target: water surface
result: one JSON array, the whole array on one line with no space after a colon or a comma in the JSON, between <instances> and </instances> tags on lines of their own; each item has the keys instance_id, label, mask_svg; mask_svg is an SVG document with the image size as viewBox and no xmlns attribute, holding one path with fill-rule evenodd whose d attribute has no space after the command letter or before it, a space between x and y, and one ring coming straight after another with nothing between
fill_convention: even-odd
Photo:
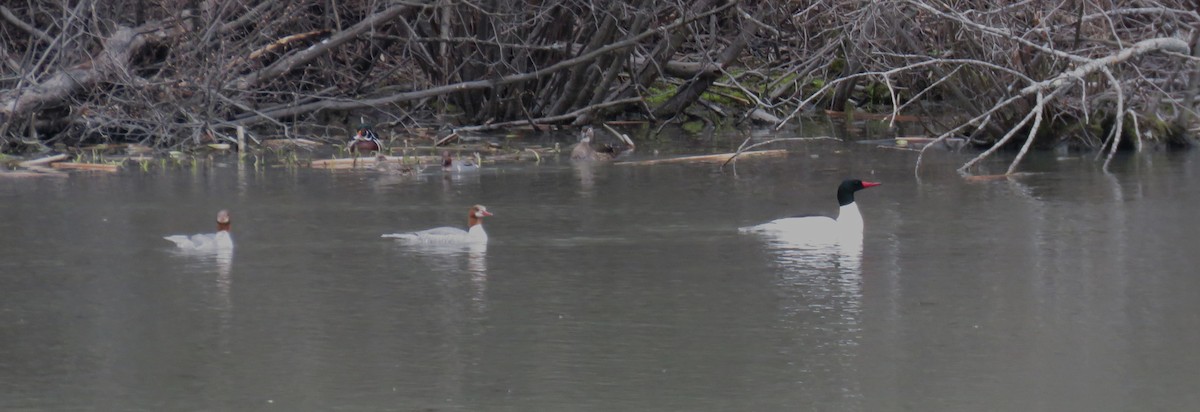
<instances>
[{"instance_id":1,"label":"water surface","mask_svg":"<svg viewBox=\"0 0 1200 412\"><path fill-rule=\"evenodd\" d=\"M74 176L55 180L0 180L0 344L0 410L870 410L1189 410L1200 402L1200 298L1195 205L1200 204L1200 159L1195 154L1126 156L1106 175L1090 160L1036 154L1024 169L1040 173L1014 180L970 183L952 173L965 155L935 154L916 180L911 153L851 143L823 142L794 146L789 158L748 161L722 171L711 165L577 166L564 160L495 166L467 175L399 178L364 172L238 168L231 160L195 170ZM847 248L786 248L758 236L739 235L735 228L800 213L836 213L835 187L847 175L885 182L858 195L867 230L863 244ZM378 235L448 225L465 227L467 208L480 202L496 215L484 223L492 241L484 248L423 248L400 245ZM161 235L212 231L220 208L232 211L236 251L226 257L179 254ZM1003 158L986 168L1004 170Z\"/></svg>"}]
</instances>

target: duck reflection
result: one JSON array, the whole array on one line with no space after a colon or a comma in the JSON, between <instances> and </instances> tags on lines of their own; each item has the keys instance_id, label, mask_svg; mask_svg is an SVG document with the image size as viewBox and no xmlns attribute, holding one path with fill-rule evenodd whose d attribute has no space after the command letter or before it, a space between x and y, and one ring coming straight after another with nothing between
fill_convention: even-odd
<instances>
[{"instance_id":1,"label":"duck reflection","mask_svg":"<svg viewBox=\"0 0 1200 412\"><path fill-rule=\"evenodd\" d=\"M403 246L420 257L439 275L452 276L458 274L464 274L468 276L471 299L478 310L483 310L487 307L486 294L488 278L487 243L453 244L426 244L410 243Z\"/></svg>"},{"instance_id":2,"label":"duck reflection","mask_svg":"<svg viewBox=\"0 0 1200 412\"><path fill-rule=\"evenodd\" d=\"M580 183L579 191L580 197L589 198L593 196L595 188L595 169L598 165L594 162L575 162L572 165L574 171L578 178Z\"/></svg>"},{"instance_id":3,"label":"duck reflection","mask_svg":"<svg viewBox=\"0 0 1200 412\"><path fill-rule=\"evenodd\" d=\"M860 362L863 328L862 254L864 245L860 238L826 242L797 242L785 237L763 235L775 274L775 289L779 296L779 322L796 330L797 353L810 354L796 361L826 371L826 379L835 379L843 389L844 401L853 403L862 399L862 383L855 372Z\"/></svg>"},{"instance_id":4,"label":"duck reflection","mask_svg":"<svg viewBox=\"0 0 1200 412\"><path fill-rule=\"evenodd\" d=\"M780 270L782 286L814 287L796 290L802 294L811 295L819 295L836 300L837 305L857 314L861 297L861 285L862 275L861 260L863 248L862 238L845 238L827 242L796 241L785 236L776 236L763 234L768 249L774 257L774 261Z\"/></svg>"}]
</instances>

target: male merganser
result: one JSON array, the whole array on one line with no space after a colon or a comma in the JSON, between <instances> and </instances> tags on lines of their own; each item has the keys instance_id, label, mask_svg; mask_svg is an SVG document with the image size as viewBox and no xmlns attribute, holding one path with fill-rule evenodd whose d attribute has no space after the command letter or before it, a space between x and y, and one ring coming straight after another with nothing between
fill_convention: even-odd
<instances>
[{"instance_id":1,"label":"male merganser","mask_svg":"<svg viewBox=\"0 0 1200 412\"><path fill-rule=\"evenodd\" d=\"M351 141L347 143L347 149L352 152L364 153L379 152L382 148L382 144L377 135L371 130L369 125L359 125L356 134Z\"/></svg>"},{"instance_id":2,"label":"male merganser","mask_svg":"<svg viewBox=\"0 0 1200 412\"><path fill-rule=\"evenodd\" d=\"M443 172L449 173L456 172L461 172L474 171L479 169L479 166L475 160L468 158L464 160L456 161L451 156L449 151L444 151L442 155L442 164Z\"/></svg>"},{"instance_id":3,"label":"male merganser","mask_svg":"<svg viewBox=\"0 0 1200 412\"><path fill-rule=\"evenodd\" d=\"M178 235L167 236L163 238L174 242L180 249L196 251L232 250L233 244L230 233L231 225L231 220L227 210L220 210L217 215L217 232L212 234Z\"/></svg>"},{"instance_id":4,"label":"male merganser","mask_svg":"<svg viewBox=\"0 0 1200 412\"><path fill-rule=\"evenodd\" d=\"M446 244L487 243L488 237L482 226L482 218L493 215L482 205L475 205L470 208L468 219L468 225L469 229L465 231L461 229L452 227L440 227L416 232L381 235L384 238L394 238L406 241L421 243Z\"/></svg>"},{"instance_id":5,"label":"male merganser","mask_svg":"<svg viewBox=\"0 0 1200 412\"><path fill-rule=\"evenodd\" d=\"M600 150L594 149L591 145L591 141L594 136L594 129L588 125L581 132L580 140L573 148L571 154L571 159L581 161L601 161L612 160L633 148L632 141L628 142L626 147L619 148L609 145L602 146Z\"/></svg>"},{"instance_id":6,"label":"male merganser","mask_svg":"<svg viewBox=\"0 0 1200 412\"><path fill-rule=\"evenodd\" d=\"M863 189L880 185L876 182L866 182L856 179L846 179L838 186L837 197L840 206L839 213L836 219L823 216L808 216L785 218L750 227L741 228L740 232L764 232L782 235L799 240L810 240L814 241L843 239L849 237L861 238L864 226L862 216L855 202L854 193Z\"/></svg>"}]
</instances>

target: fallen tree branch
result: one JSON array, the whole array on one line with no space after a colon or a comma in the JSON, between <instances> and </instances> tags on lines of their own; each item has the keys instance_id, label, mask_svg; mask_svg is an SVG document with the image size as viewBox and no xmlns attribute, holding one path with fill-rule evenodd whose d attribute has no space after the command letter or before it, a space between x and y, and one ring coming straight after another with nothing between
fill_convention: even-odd
<instances>
[{"instance_id":1,"label":"fallen tree branch","mask_svg":"<svg viewBox=\"0 0 1200 412\"><path fill-rule=\"evenodd\" d=\"M722 168L742 154L749 150L759 147L780 142L799 141L830 140L840 141L840 139L827 136L818 136L814 137L788 138L780 138L772 139L750 145L746 145L751 141L752 137L748 137L739 147L735 153L721 165Z\"/></svg>"},{"instance_id":2,"label":"fallen tree branch","mask_svg":"<svg viewBox=\"0 0 1200 412\"><path fill-rule=\"evenodd\" d=\"M64 154L55 155L21 162L17 165L20 167L26 168L64 160L70 156Z\"/></svg>"},{"instance_id":3,"label":"fallen tree branch","mask_svg":"<svg viewBox=\"0 0 1200 412\"><path fill-rule=\"evenodd\" d=\"M396 5L371 15L353 26L332 36L319 44L296 53L286 58L281 59L262 69L240 77L232 82L238 90L247 90L257 85L262 81L274 78L315 59L348 42L377 25L397 17L408 5Z\"/></svg>"},{"instance_id":4,"label":"fallen tree branch","mask_svg":"<svg viewBox=\"0 0 1200 412\"><path fill-rule=\"evenodd\" d=\"M773 150L729 153L680 157L639 161L630 161L613 163L616 165L626 165L637 166L681 163L714 163L721 162L722 166L730 161L735 157L778 157L787 156L788 152L786 149L775 149Z\"/></svg>"},{"instance_id":5,"label":"fallen tree branch","mask_svg":"<svg viewBox=\"0 0 1200 412\"><path fill-rule=\"evenodd\" d=\"M400 93L389 96L370 99L335 101L320 101L312 103L287 107L277 110L264 112L269 116L276 118L293 116L318 110L347 110L372 107L466 91L486 89L535 79L582 64L588 63L609 52L634 46L644 39L662 32L720 12L736 4L736 2L729 2L724 5L703 13L683 18L679 18L674 22L664 26L652 28L618 42L613 43L573 58L561 61L549 66L528 72L504 76L494 79L468 81L445 85L417 91ZM254 118L245 118L232 123L245 125L254 123ZM617 100L605 103L639 101L639 98ZM558 118L572 118L576 115L568 114L550 117ZM331 37L323 46L334 41ZM310 53L311 49L304 52ZM577 110L571 113L581 112Z\"/></svg>"},{"instance_id":6,"label":"fallen tree branch","mask_svg":"<svg viewBox=\"0 0 1200 412\"><path fill-rule=\"evenodd\" d=\"M578 118L580 116L589 112L609 107L635 103L642 101L640 97L620 99L593 105L560 115L531 119L535 124L550 123L557 123ZM517 120L515 121L493 123L481 125L461 127L454 129L457 131L476 131L493 130L524 125L528 124L530 120Z\"/></svg>"},{"instance_id":7,"label":"fallen tree branch","mask_svg":"<svg viewBox=\"0 0 1200 412\"><path fill-rule=\"evenodd\" d=\"M61 70L43 82L23 88L0 93L0 123L6 123L25 116L37 110L60 104L73 94L94 86L103 80L116 75L129 72L128 67L134 55L150 41L163 39L176 34L186 28L168 22L155 22L136 28L120 27L108 38L103 43L102 51L92 60Z\"/></svg>"},{"instance_id":8,"label":"fallen tree branch","mask_svg":"<svg viewBox=\"0 0 1200 412\"><path fill-rule=\"evenodd\" d=\"M63 162L50 164L53 169L72 170L101 171L108 172L118 172L121 166L117 164L84 163Z\"/></svg>"},{"instance_id":9,"label":"fallen tree branch","mask_svg":"<svg viewBox=\"0 0 1200 412\"><path fill-rule=\"evenodd\" d=\"M1123 49L1116 53L1106 57L1089 61L1072 70L1060 74L1053 78L1031 84L1020 90L1019 95L1028 95L1051 88L1057 87L1069 81L1082 81L1083 77L1091 73L1112 65L1123 62L1133 57L1153 51L1164 50L1180 53L1190 53L1190 48L1186 41L1174 38L1155 38L1141 41L1128 48Z\"/></svg>"},{"instance_id":10,"label":"fallen tree branch","mask_svg":"<svg viewBox=\"0 0 1200 412\"><path fill-rule=\"evenodd\" d=\"M0 6L0 14L8 21L18 28L32 35L41 41L48 44L53 43L54 39L43 31L36 28L21 20L16 16L5 6Z\"/></svg>"}]
</instances>

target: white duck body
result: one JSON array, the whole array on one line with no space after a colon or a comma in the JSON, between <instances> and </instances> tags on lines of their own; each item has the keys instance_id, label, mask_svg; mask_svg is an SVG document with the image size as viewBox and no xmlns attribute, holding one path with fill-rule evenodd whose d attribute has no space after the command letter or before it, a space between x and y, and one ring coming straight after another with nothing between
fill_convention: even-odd
<instances>
[{"instance_id":1,"label":"white duck body","mask_svg":"<svg viewBox=\"0 0 1200 412\"><path fill-rule=\"evenodd\" d=\"M468 158L464 160L455 160L451 156L448 151L443 152L443 159L442 163L443 173L458 173L478 171L480 167L476 159Z\"/></svg>"},{"instance_id":2,"label":"white duck body","mask_svg":"<svg viewBox=\"0 0 1200 412\"><path fill-rule=\"evenodd\" d=\"M836 219L823 216L811 216L784 218L753 226L741 228L742 233L765 233L791 243L808 243L831 242L863 239L864 221L857 204L854 200L854 192L866 188L876 186L878 183L847 179L839 186L838 195L840 206L838 215Z\"/></svg>"},{"instance_id":3,"label":"white duck body","mask_svg":"<svg viewBox=\"0 0 1200 412\"><path fill-rule=\"evenodd\" d=\"M862 216L856 204L852 203L840 207L837 219L824 216L810 216L786 218L779 219L758 225L742 229L743 231L758 232L779 232L783 234L794 234L798 236L802 235L816 239L823 238L838 238L851 237L856 234L861 237L864 226Z\"/></svg>"},{"instance_id":4,"label":"white duck body","mask_svg":"<svg viewBox=\"0 0 1200 412\"><path fill-rule=\"evenodd\" d=\"M488 237L482 225L482 218L493 215L481 204L471 207L468 219L469 227L468 231L453 227L441 227L409 233L383 234L383 238L393 238L404 241L416 243L429 244L476 244L487 243Z\"/></svg>"},{"instance_id":5,"label":"white duck body","mask_svg":"<svg viewBox=\"0 0 1200 412\"><path fill-rule=\"evenodd\" d=\"M174 242L177 247L186 251L208 251L233 250L233 242L230 234L231 222L227 211L223 210L218 213L217 221L218 227L218 232L209 234L181 235L164 236L164 239Z\"/></svg>"}]
</instances>

